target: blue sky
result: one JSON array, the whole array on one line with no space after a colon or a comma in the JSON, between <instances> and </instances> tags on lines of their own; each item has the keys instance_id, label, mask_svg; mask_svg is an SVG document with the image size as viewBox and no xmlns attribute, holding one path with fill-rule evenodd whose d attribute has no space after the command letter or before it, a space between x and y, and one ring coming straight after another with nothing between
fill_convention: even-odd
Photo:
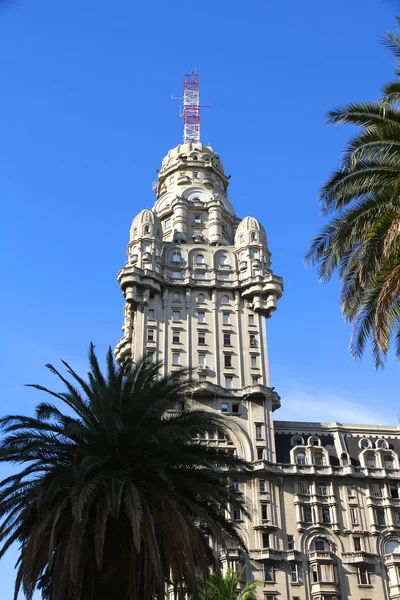
<instances>
[{"instance_id":1,"label":"blue sky","mask_svg":"<svg viewBox=\"0 0 400 600\"><path fill-rule=\"evenodd\" d=\"M285 278L285 293L268 325L271 378L283 401L276 418L393 424L398 424L398 364L390 358L384 371L376 373L368 353L363 362L353 363L348 352L349 327L344 324L338 307L338 282L320 286L313 268L304 269L303 257L306 247L322 223L316 199L318 189L337 164L350 129L326 127L326 111L344 102L377 98L381 85L391 78L394 60L378 41L383 32L394 27L394 15L399 5L388 0L354 0L289 2L218 0L212 3L150 2L87 0L17 0L0 3L0 195L2 211L0 308L2 343L0 347L2 413L32 411L40 395L22 384L30 382L51 383L43 364L65 358L79 370L85 369L88 343L93 339L101 355L119 339L123 302L115 277L124 260L131 220L142 208L154 205L151 185L164 154L181 141L182 129L177 104L169 96L181 94L183 74L195 68L200 75L202 102L214 104L202 114L202 142L211 144L220 154L227 173L232 175L229 195L238 216L255 215L267 228L274 271ZM14 552L0 562L1 598L12 598Z\"/></svg>"}]
</instances>

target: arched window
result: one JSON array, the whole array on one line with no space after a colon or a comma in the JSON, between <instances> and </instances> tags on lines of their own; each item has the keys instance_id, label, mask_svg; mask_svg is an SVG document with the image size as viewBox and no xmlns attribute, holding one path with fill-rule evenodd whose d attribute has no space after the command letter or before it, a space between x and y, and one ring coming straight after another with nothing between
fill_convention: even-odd
<instances>
[{"instance_id":1,"label":"arched window","mask_svg":"<svg viewBox=\"0 0 400 600\"><path fill-rule=\"evenodd\" d=\"M179 302L180 300L180 294L179 292L175 292L173 295L173 301L175 302Z\"/></svg>"},{"instance_id":2,"label":"arched window","mask_svg":"<svg viewBox=\"0 0 400 600\"><path fill-rule=\"evenodd\" d=\"M205 297L204 294L199 294L197 297L197 302L199 303L203 303L205 301Z\"/></svg>"},{"instance_id":3,"label":"arched window","mask_svg":"<svg viewBox=\"0 0 400 600\"><path fill-rule=\"evenodd\" d=\"M310 436L308 440L308 445L314 446L318 446L320 445L320 441L318 437L314 436Z\"/></svg>"},{"instance_id":4,"label":"arched window","mask_svg":"<svg viewBox=\"0 0 400 600\"><path fill-rule=\"evenodd\" d=\"M175 251L172 255L172 262L177 262L177 263L181 262L182 258L180 253L179 251Z\"/></svg>"},{"instance_id":5,"label":"arched window","mask_svg":"<svg viewBox=\"0 0 400 600\"><path fill-rule=\"evenodd\" d=\"M219 264L222 265L227 265L228 263L228 257L225 255L220 255L219 260Z\"/></svg>"},{"instance_id":6,"label":"arched window","mask_svg":"<svg viewBox=\"0 0 400 600\"><path fill-rule=\"evenodd\" d=\"M396 540L391 540L386 543L385 548L385 554L400 554L400 541Z\"/></svg>"},{"instance_id":7,"label":"arched window","mask_svg":"<svg viewBox=\"0 0 400 600\"><path fill-rule=\"evenodd\" d=\"M204 255L200 254L197 254L195 258L196 265L197 264L204 264Z\"/></svg>"},{"instance_id":8,"label":"arched window","mask_svg":"<svg viewBox=\"0 0 400 600\"><path fill-rule=\"evenodd\" d=\"M225 305L228 304L229 304L229 297L227 295L223 295L221 299L221 304Z\"/></svg>"},{"instance_id":9,"label":"arched window","mask_svg":"<svg viewBox=\"0 0 400 600\"><path fill-rule=\"evenodd\" d=\"M365 438L360 441L360 446L362 449L366 449L371 447L371 445L370 441L366 438Z\"/></svg>"},{"instance_id":10,"label":"arched window","mask_svg":"<svg viewBox=\"0 0 400 600\"><path fill-rule=\"evenodd\" d=\"M291 437L291 442L292 446L304 445L304 441L302 437L303 436L298 435Z\"/></svg>"},{"instance_id":11,"label":"arched window","mask_svg":"<svg viewBox=\"0 0 400 600\"><path fill-rule=\"evenodd\" d=\"M245 237L244 234L241 234L240 237L240 242L244 242L245 241Z\"/></svg>"},{"instance_id":12,"label":"arched window","mask_svg":"<svg viewBox=\"0 0 400 600\"><path fill-rule=\"evenodd\" d=\"M253 232L251 234L251 241L255 241L257 238L256 234L257 233Z\"/></svg>"},{"instance_id":13,"label":"arched window","mask_svg":"<svg viewBox=\"0 0 400 600\"><path fill-rule=\"evenodd\" d=\"M144 234L148 234L150 233L150 229L149 225L145 225L144 230Z\"/></svg>"},{"instance_id":14,"label":"arched window","mask_svg":"<svg viewBox=\"0 0 400 600\"><path fill-rule=\"evenodd\" d=\"M382 449L387 449L388 447L386 440L382 439L378 439L376 443L376 447Z\"/></svg>"}]
</instances>

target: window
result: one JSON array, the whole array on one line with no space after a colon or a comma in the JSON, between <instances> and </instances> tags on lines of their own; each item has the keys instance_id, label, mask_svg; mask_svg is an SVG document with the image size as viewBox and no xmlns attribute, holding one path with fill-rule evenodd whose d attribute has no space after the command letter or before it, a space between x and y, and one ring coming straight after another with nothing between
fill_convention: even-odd
<instances>
[{"instance_id":1,"label":"window","mask_svg":"<svg viewBox=\"0 0 400 600\"><path fill-rule=\"evenodd\" d=\"M312 565L312 583L323 582L335 582L334 576L333 565L329 564L323 564L320 563Z\"/></svg>"},{"instance_id":2,"label":"window","mask_svg":"<svg viewBox=\"0 0 400 600\"><path fill-rule=\"evenodd\" d=\"M394 517L394 522L397 527L399 527L400 525L400 512L398 510L394 510L396 511L393 511Z\"/></svg>"},{"instance_id":3,"label":"window","mask_svg":"<svg viewBox=\"0 0 400 600\"><path fill-rule=\"evenodd\" d=\"M250 348L251 347L257 347L257 342L255 334L250 334L249 339Z\"/></svg>"},{"instance_id":4,"label":"window","mask_svg":"<svg viewBox=\"0 0 400 600\"><path fill-rule=\"evenodd\" d=\"M224 367L228 368L232 367L232 356L230 355L225 354L224 357Z\"/></svg>"},{"instance_id":5,"label":"window","mask_svg":"<svg viewBox=\"0 0 400 600\"><path fill-rule=\"evenodd\" d=\"M151 270L152 268L152 263L148 262L143 262L142 268L144 269L142 270Z\"/></svg>"},{"instance_id":6,"label":"window","mask_svg":"<svg viewBox=\"0 0 400 600\"><path fill-rule=\"evenodd\" d=\"M195 276L197 280L204 280L205 278L205 273L196 273Z\"/></svg>"},{"instance_id":7,"label":"window","mask_svg":"<svg viewBox=\"0 0 400 600\"><path fill-rule=\"evenodd\" d=\"M172 254L172 259L171 257L172 262L180 263L182 259L180 252L176 251Z\"/></svg>"},{"instance_id":8,"label":"window","mask_svg":"<svg viewBox=\"0 0 400 600\"><path fill-rule=\"evenodd\" d=\"M296 457L296 461L297 465L305 465L306 463L306 456L304 452L297 452Z\"/></svg>"},{"instance_id":9,"label":"window","mask_svg":"<svg viewBox=\"0 0 400 600\"><path fill-rule=\"evenodd\" d=\"M394 467L394 457L391 455L384 455L384 465L385 469L393 469Z\"/></svg>"},{"instance_id":10,"label":"window","mask_svg":"<svg viewBox=\"0 0 400 600\"><path fill-rule=\"evenodd\" d=\"M233 520L238 521L240 521L242 517L241 512L241 511L240 507L236 506L234 506L232 511L233 515Z\"/></svg>"},{"instance_id":11,"label":"window","mask_svg":"<svg viewBox=\"0 0 400 600\"><path fill-rule=\"evenodd\" d=\"M222 231L223 233L227 233L227 227L223 222L222 224Z\"/></svg>"},{"instance_id":12,"label":"window","mask_svg":"<svg viewBox=\"0 0 400 600\"><path fill-rule=\"evenodd\" d=\"M249 314L248 317L248 325L251 326L255 324L254 318L254 314Z\"/></svg>"},{"instance_id":13,"label":"window","mask_svg":"<svg viewBox=\"0 0 400 600\"><path fill-rule=\"evenodd\" d=\"M144 234L149 234L150 230L150 228L147 224L144 228Z\"/></svg>"},{"instance_id":14,"label":"window","mask_svg":"<svg viewBox=\"0 0 400 600\"><path fill-rule=\"evenodd\" d=\"M351 508L350 510L350 514L351 524L353 525L357 525L358 527L359 523L358 510L355 508Z\"/></svg>"},{"instance_id":15,"label":"window","mask_svg":"<svg viewBox=\"0 0 400 600\"><path fill-rule=\"evenodd\" d=\"M264 480L259 480L259 492L263 493L266 492L266 481Z\"/></svg>"},{"instance_id":16,"label":"window","mask_svg":"<svg viewBox=\"0 0 400 600\"><path fill-rule=\"evenodd\" d=\"M236 403L235 403L233 404L232 405L232 414L239 414L239 407L240 405Z\"/></svg>"},{"instance_id":17,"label":"window","mask_svg":"<svg viewBox=\"0 0 400 600\"><path fill-rule=\"evenodd\" d=\"M181 298L180 299L180 294L179 292L175 292L173 295L173 301L175 302L179 302Z\"/></svg>"},{"instance_id":18,"label":"window","mask_svg":"<svg viewBox=\"0 0 400 600\"><path fill-rule=\"evenodd\" d=\"M149 342L153 342L154 340L154 336L155 330L153 329L148 329L147 334L147 341Z\"/></svg>"},{"instance_id":19,"label":"window","mask_svg":"<svg viewBox=\"0 0 400 600\"><path fill-rule=\"evenodd\" d=\"M389 488L391 498L398 499L399 497L399 491L398 484L396 483L390 483Z\"/></svg>"},{"instance_id":20,"label":"window","mask_svg":"<svg viewBox=\"0 0 400 600\"><path fill-rule=\"evenodd\" d=\"M222 316L224 318L222 319L223 325L229 325L230 323L230 314L225 312L224 312Z\"/></svg>"},{"instance_id":21,"label":"window","mask_svg":"<svg viewBox=\"0 0 400 600\"><path fill-rule=\"evenodd\" d=\"M226 305L229 304L229 297L227 295L223 295L221 299L221 303L222 305Z\"/></svg>"},{"instance_id":22,"label":"window","mask_svg":"<svg viewBox=\"0 0 400 600\"><path fill-rule=\"evenodd\" d=\"M182 274L181 271L173 271L172 274L172 278L175 279L180 279L182 278Z\"/></svg>"},{"instance_id":23,"label":"window","mask_svg":"<svg viewBox=\"0 0 400 600\"><path fill-rule=\"evenodd\" d=\"M255 241L257 238L256 234L253 232L251 234L251 241Z\"/></svg>"},{"instance_id":24,"label":"window","mask_svg":"<svg viewBox=\"0 0 400 600\"><path fill-rule=\"evenodd\" d=\"M150 244L146 244L148 243L144 244L143 245L143 252L147 252L147 253L151 252L151 248Z\"/></svg>"},{"instance_id":25,"label":"window","mask_svg":"<svg viewBox=\"0 0 400 600\"><path fill-rule=\"evenodd\" d=\"M196 264L204 264L204 256L202 254L198 254L197 256L196 254L195 260Z\"/></svg>"},{"instance_id":26,"label":"window","mask_svg":"<svg viewBox=\"0 0 400 600\"><path fill-rule=\"evenodd\" d=\"M226 389L231 389L232 387L232 383L233 379L232 376L226 376L225 379L225 385Z\"/></svg>"},{"instance_id":27,"label":"window","mask_svg":"<svg viewBox=\"0 0 400 600\"><path fill-rule=\"evenodd\" d=\"M354 550L357 552L361 551L361 538L359 537L355 537L353 538Z\"/></svg>"},{"instance_id":28,"label":"window","mask_svg":"<svg viewBox=\"0 0 400 600\"><path fill-rule=\"evenodd\" d=\"M374 453L368 453L366 456L366 464L368 468L376 468L376 457Z\"/></svg>"},{"instance_id":29,"label":"window","mask_svg":"<svg viewBox=\"0 0 400 600\"><path fill-rule=\"evenodd\" d=\"M225 281L229 280L229 275L227 274L220 274L219 276L219 280L221 281Z\"/></svg>"},{"instance_id":30,"label":"window","mask_svg":"<svg viewBox=\"0 0 400 600\"><path fill-rule=\"evenodd\" d=\"M302 511L303 513L303 521L307 523L311 523L312 521L312 512L311 507L303 507Z\"/></svg>"},{"instance_id":31,"label":"window","mask_svg":"<svg viewBox=\"0 0 400 600\"><path fill-rule=\"evenodd\" d=\"M295 548L295 539L293 535L288 535L287 538L287 544L288 550L294 550Z\"/></svg>"},{"instance_id":32,"label":"window","mask_svg":"<svg viewBox=\"0 0 400 600\"><path fill-rule=\"evenodd\" d=\"M266 520L268 520L268 509L267 504L263 503L261 505L261 517L263 521Z\"/></svg>"},{"instance_id":33,"label":"window","mask_svg":"<svg viewBox=\"0 0 400 600\"><path fill-rule=\"evenodd\" d=\"M227 265L228 263L228 257L225 255L220 255L219 260L219 264L222 265Z\"/></svg>"},{"instance_id":34,"label":"window","mask_svg":"<svg viewBox=\"0 0 400 600\"><path fill-rule=\"evenodd\" d=\"M178 331L173 331L173 338L172 340L174 344L180 343L180 332Z\"/></svg>"},{"instance_id":35,"label":"window","mask_svg":"<svg viewBox=\"0 0 400 600\"><path fill-rule=\"evenodd\" d=\"M197 320L199 324L204 324L205 322L205 312L200 312L199 310L197 317L198 315L198 319Z\"/></svg>"},{"instance_id":36,"label":"window","mask_svg":"<svg viewBox=\"0 0 400 600\"><path fill-rule=\"evenodd\" d=\"M320 440L316 437L310 437L308 441L309 445L314 446L319 446L320 444Z\"/></svg>"},{"instance_id":37,"label":"window","mask_svg":"<svg viewBox=\"0 0 400 600\"><path fill-rule=\"evenodd\" d=\"M328 487L326 482L318 482L318 489L317 487L318 492L317 493L322 496L327 496L328 491Z\"/></svg>"},{"instance_id":38,"label":"window","mask_svg":"<svg viewBox=\"0 0 400 600\"><path fill-rule=\"evenodd\" d=\"M370 580L369 573L366 567L358 567L357 570L358 581L358 585L368 585L370 584Z\"/></svg>"},{"instance_id":39,"label":"window","mask_svg":"<svg viewBox=\"0 0 400 600\"><path fill-rule=\"evenodd\" d=\"M294 563L295 564L291 564L291 582L293 583L297 583L299 582L298 569L298 565Z\"/></svg>"},{"instance_id":40,"label":"window","mask_svg":"<svg viewBox=\"0 0 400 600\"><path fill-rule=\"evenodd\" d=\"M255 427L256 435L256 440L261 440L263 439L262 430L262 425L258 424L257 423Z\"/></svg>"},{"instance_id":41,"label":"window","mask_svg":"<svg viewBox=\"0 0 400 600\"><path fill-rule=\"evenodd\" d=\"M304 445L304 441L302 437L300 436L293 436L291 440L292 447L293 446Z\"/></svg>"},{"instance_id":42,"label":"window","mask_svg":"<svg viewBox=\"0 0 400 600\"><path fill-rule=\"evenodd\" d=\"M400 542L397 540L391 540L386 543L385 548L385 554L400 554Z\"/></svg>"},{"instance_id":43,"label":"window","mask_svg":"<svg viewBox=\"0 0 400 600\"><path fill-rule=\"evenodd\" d=\"M231 346L231 335L228 333L224 333L223 336L223 345L226 346Z\"/></svg>"},{"instance_id":44,"label":"window","mask_svg":"<svg viewBox=\"0 0 400 600\"><path fill-rule=\"evenodd\" d=\"M270 548L270 541L269 537L270 537L268 533L262 533L262 548Z\"/></svg>"},{"instance_id":45,"label":"window","mask_svg":"<svg viewBox=\"0 0 400 600\"><path fill-rule=\"evenodd\" d=\"M203 430L201 433L200 431L199 438L201 440L205 440L206 438L206 434Z\"/></svg>"},{"instance_id":46,"label":"window","mask_svg":"<svg viewBox=\"0 0 400 600\"><path fill-rule=\"evenodd\" d=\"M329 550L329 547L326 541L325 540L320 538L321 539L315 539L312 544L312 549L317 552L324 552Z\"/></svg>"},{"instance_id":47,"label":"window","mask_svg":"<svg viewBox=\"0 0 400 600\"><path fill-rule=\"evenodd\" d=\"M254 259L258 259L259 255L258 254L258 250L252 249L251 252L251 258Z\"/></svg>"},{"instance_id":48,"label":"window","mask_svg":"<svg viewBox=\"0 0 400 600\"><path fill-rule=\"evenodd\" d=\"M382 439L378 439L380 440L377 440L376 445L377 448L383 449L387 448L387 444L386 440Z\"/></svg>"},{"instance_id":49,"label":"window","mask_svg":"<svg viewBox=\"0 0 400 600\"><path fill-rule=\"evenodd\" d=\"M175 365L179 365L180 363L180 354L178 353L172 353L172 364Z\"/></svg>"},{"instance_id":50,"label":"window","mask_svg":"<svg viewBox=\"0 0 400 600\"><path fill-rule=\"evenodd\" d=\"M229 404L224 402L222 402L221 405L221 412L224 413L228 413L229 411Z\"/></svg>"},{"instance_id":51,"label":"window","mask_svg":"<svg viewBox=\"0 0 400 600\"><path fill-rule=\"evenodd\" d=\"M349 498L354 498L356 495L356 486L353 484L349 485L347 485L347 494Z\"/></svg>"},{"instance_id":52,"label":"window","mask_svg":"<svg viewBox=\"0 0 400 600\"><path fill-rule=\"evenodd\" d=\"M252 384L254 385L258 385L258 376L253 376L252 379Z\"/></svg>"},{"instance_id":53,"label":"window","mask_svg":"<svg viewBox=\"0 0 400 600\"><path fill-rule=\"evenodd\" d=\"M326 524L330 524L331 523L331 519L330 510L328 507L323 507L321 511L322 517L322 522Z\"/></svg>"},{"instance_id":54,"label":"window","mask_svg":"<svg viewBox=\"0 0 400 600\"><path fill-rule=\"evenodd\" d=\"M376 517L376 521L379 526L385 526L385 513L383 509L378 509L375 511Z\"/></svg>"},{"instance_id":55,"label":"window","mask_svg":"<svg viewBox=\"0 0 400 600\"><path fill-rule=\"evenodd\" d=\"M198 224L202 222L202 218L201 214L197 214L199 213L195 214L194 215L194 222Z\"/></svg>"},{"instance_id":56,"label":"window","mask_svg":"<svg viewBox=\"0 0 400 600\"><path fill-rule=\"evenodd\" d=\"M236 491L239 491L240 489L239 484L239 480L237 478L233 478L232 481L232 489Z\"/></svg>"},{"instance_id":57,"label":"window","mask_svg":"<svg viewBox=\"0 0 400 600\"><path fill-rule=\"evenodd\" d=\"M274 570L272 565L268 564L264 564L264 581L267 582L273 582L274 580Z\"/></svg>"},{"instance_id":58,"label":"window","mask_svg":"<svg viewBox=\"0 0 400 600\"><path fill-rule=\"evenodd\" d=\"M363 439L362 441L361 439L360 445L362 449L366 449L370 447L370 443L368 439Z\"/></svg>"},{"instance_id":59,"label":"window","mask_svg":"<svg viewBox=\"0 0 400 600\"><path fill-rule=\"evenodd\" d=\"M251 368L253 369L257 368L257 357L255 356L251 356Z\"/></svg>"},{"instance_id":60,"label":"window","mask_svg":"<svg viewBox=\"0 0 400 600\"><path fill-rule=\"evenodd\" d=\"M197 297L197 302L199 303L203 303L205 301L205 297L204 294L199 294Z\"/></svg>"},{"instance_id":61,"label":"window","mask_svg":"<svg viewBox=\"0 0 400 600\"><path fill-rule=\"evenodd\" d=\"M179 410L183 412L184 411L186 410L186 403L184 402L179 402Z\"/></svg>"},{"instance_id":62,"label":"window","mask_svg":"<svg viewBox=\"0 0 400 600\"><path fill-rule=\"evenodd\" d=\"M299 490L300 494L306 495L310 495L310 484L308 481L302 480L299 483Z\"/></svg>"},{"instance_id":63,"label":"window","mask_svg":"<svg viewBox=\"0 0 400 600\"><path fill-rule=\"evenodd\" d=\"M379 483L372 483L370 487L371 493L371 495L375 497L380 498L382 497L382 491L381 487Z\"/></svg>"},{"instance_id":64,"label":"window","mask_svg":"<svg viewBox=\"0 0 400 600\"><path fill-rule=\"evenodd\" d=\"M193 178L197 178L199 177L199 173L197 171L193 171Z\"/></svg>"},{"instance_id":65,"label":"window","mask_svg":"<svg viewBox=\"0 0 400 600\"><path fill-rule=\"evenodd\" d=\"M199 354L198 357L198 365L201 366L205 366L206 364L206 355L204 354Z\"/></svg>"},{"instance_id":66,"label":"window","mask_svg":"<svg viewBox=\"0 0 400 600\"><path fill-rule=\"evenodd\" d=\"M149 309L148 312L148 320L154 320L154 309Z\"/></svg>"},{"instance_id":67,"label":"window","mask_svg":"<svg viewBox=\"0 0 400 600\"><path fill-rule=\"evenodd\" d=\"M201 332L199 332L198 335L198 344L200 345L204 345L206 344L206 340L205 333Z\"/></svg>"},{"instance_id":68,"label":"window","mask_svg":"<svg viewBox=\"0 0 400 600\"><path fill-rule=\"evenodd\" d=\"M315 466L323 466L324 464L324 456L323 454L318 452L319 453L314 453L314 457L313 455L314 460L314 462L313 460Z\"/></svg>"},{"instance_id":69,"label":"window","mask_svg":"<svg viewBox=\"0 0 400 600\"><path fill-rule=\"evenodd\" d=\"M170 229L171 227L171 221L172 220L169 219L165 220L164 225L165 229Z\"/></svg>"},{"instance_id":70,"label":"window","mask_svg":"<svg viewBox=\"0 0 400 600\"><path fill-rule=\"evenodd\" d=\"M263 460L264 456L264 449L262 448L257 448L257 460Z\"/></svg>"},{"instance_id":71,"label":"window","mask_svg":"<svg viewBox=\"0 0 400 600\"><path fill-rule=\"evenodd\" d=\"M173 322L179 322L181 319L181 312L179 311L174 310L173 313Z\"/></svg>"}]
</instances>

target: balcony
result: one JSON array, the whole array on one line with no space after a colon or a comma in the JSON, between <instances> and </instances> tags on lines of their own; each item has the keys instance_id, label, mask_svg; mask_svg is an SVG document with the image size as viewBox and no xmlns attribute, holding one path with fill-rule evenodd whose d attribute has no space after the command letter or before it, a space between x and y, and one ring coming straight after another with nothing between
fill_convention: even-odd
<instances>
[{"instance_id":1,"label":"balcony","mask_svg":"<svg viewBox=\"0 0 400 600\"><path fill-rule=\"evenodd\" d=\"M334 582L325 582L321 581L317 582L311 584L311 592L312 596L317 595L323 596L325 594L330 595L339 594L339 587L338 583Z\"/></svg>"},{"instance_id":2,"label":"balcony","mask_svg":"<svg viewBox=\"0 0 400 600\"><path fill-rule=\"evenodd\" d=\"M363 551L359 551L357 552L346 552L342 554L342 562L346 564L375 564L376 560L376 555Z\"/></svg>"},{"instance_id":3,"label":"balcony","mask_svg":"<svg viewBox=\"0 0 400 600\"><path fill-rule=\"evenodd\" d=\"M386 554L384 557L384 561L385 565L390 565L395 564L399 565L400 563L400 553L394 553L390 554Z\"/></svg>"},{"instance_id":4,"label":"balcony","mask_svg":"<svg viewBox=\"0 0 400 600\"><path fill-rule=\"evenodd\" d=\"M206 364L202 364L197 366L197 370L200 372L204 372L209 370L209 368Z\"/></svg>"},{"instance_id":5,"label":"balcony","mask_svg":"<svg viewBox=\"0 0 400 600\"><path fill-rule=\"evenodd\" d=\"M186 174L181 174L177 179L177 184L180 185L184 185L192 183L190 177Z\"/></svg>"},{"instance_id":6,"label":"balcony","mask_svg":"<svg viewBox=\"0 0 400 600\"><path fill-rule=\"evenodd\" d=\"M250 556L253 560L262 561L266 560L268 561L272 560L273 561L281 561L285 559L286 552L270 548L266 548L264 549L250 549Z\"/></svg>"},{"instance_id":7,"label":"balcony","mask_svg":"<svg viewBox=\"0 0 400 600\"><path fill-rule=\"evenodd\" d=\"M336 558L334 553L330 551L312 551L308 553L309 559L309 561L312 562L318 561L327 562L333 562L337 559Z\"/></svg>"},{"instance_id":8,"label":"balcony","mask_svg":"<svg viewBox=\"0 0 400 600\"><path fill-rule=\"evenodd\" d=\"M214 187L214 181L210 176L206 175L205 175L203 179L203 184L206 188L211 189L215 188Z\"/></svg>"}]
</instances>

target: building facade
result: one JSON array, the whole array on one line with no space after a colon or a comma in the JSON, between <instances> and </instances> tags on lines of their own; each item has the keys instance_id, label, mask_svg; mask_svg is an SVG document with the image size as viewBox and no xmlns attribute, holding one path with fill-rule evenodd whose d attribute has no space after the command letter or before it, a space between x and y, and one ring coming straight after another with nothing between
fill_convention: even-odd
<instances>
[{"instance_id":1,"label":"building facade","mask_svg":"<svg viewBox=\"0 0 400 600\"><path fill-rule=\"evenodd\" d=\"M255 465L252 474L232 479L231 484L244 492L252 517L248 520L235 505L230 508L229 517L239 522L249 554L244 554L233 546L219 552L223 568L244 569L246 581L259 580L258 597L264 600L335 600L351 598L357 600L400 599L400 428L391 427L273 421L273 412L280 407L280 398L270 384L267 348L266 321L276 309L283 290L283 279L273 274L265 229L252 216L238 219L226 194L229 182L217 153L201 143L187 143L170 150L162 162L155 187L156 201L152 210L145 209L134 218L130 232L126 264L119 273L118 280L125 299L123 333L115 349L117 361L149 354L162 361L165 373L183 365L196 371L200 386L188 403L229 415L236 423L229 441L206 434L198 441L218 445L230 452L236 452Z\"/></svg>"}]
</instances>

